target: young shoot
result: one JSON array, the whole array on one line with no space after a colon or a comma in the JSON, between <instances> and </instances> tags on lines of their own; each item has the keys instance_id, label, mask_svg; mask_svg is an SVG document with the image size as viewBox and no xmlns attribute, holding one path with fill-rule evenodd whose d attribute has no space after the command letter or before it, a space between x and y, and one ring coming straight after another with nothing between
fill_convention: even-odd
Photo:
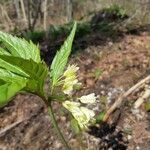
<instances>
[{"instance_id":1,"label":"young shoot","mask_svg":"<svg viewBox=\"0 0 150 150\"><path fill-rule=\"evenodd\" d=\"M72 45L75 34L77 23L75 23L72 30L70 34L55 56L50 67L46 65L46 63L41 59L40 55L40 51L37 45L33 44L30 40L29 42L24 39L16 37L6 33L0 31L0 94L0 107L4 107L8 102L12 100L12 97L21 91L28 92L37 95L42 98L47 108L53 124L63 144L65 149L70 149L63 135L60 130L56 121L52 106L52 102L55 101L61 103L64 108L71 114L72 118L72 122L77 125L80 130L88 129L88 126L95 120L94 118L95 114L93 110L88 109L85 104L91 104L95 103L95 102L98 97L93 93L76 98L73 95L75 87L79 86L81 83L78 82L77 76L77 72L80 68L75 65L68 65L67 69L65 70L69 56L71 52ZM49 78L50 82L49 89L49 94L44 90L44 86L46 78ZM61 88L61 92L57 92L58 86L60 90Z\"/></svg>"}]
</instances>

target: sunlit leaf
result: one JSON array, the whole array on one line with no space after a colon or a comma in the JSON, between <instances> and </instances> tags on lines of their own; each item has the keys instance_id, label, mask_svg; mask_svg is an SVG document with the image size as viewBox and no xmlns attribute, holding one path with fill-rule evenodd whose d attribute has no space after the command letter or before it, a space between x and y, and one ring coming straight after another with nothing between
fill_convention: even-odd
<instances>
[{"instance_id":1,"label":"sunlit leaf","mask_svg":"<svg viewBox=\"0 0 150 150\"><path fill-rule=\"evenodd\" d=\"M67 63L69 55L70 55L73 41L75 34L77 24L75 23L73 28L70 34L62 46L60 50L61 51L58 51L54 58L50 69L51 69L50 74L52 80L52 84L54 87L57 83L59 78L62 74Z\"/></svg>"},{"instance_id":2,"label":"sunlit leaf","mask_svg":"<svg viewBox=\"0 0 150 150\"><path fill-rule=\"evenodd\" d=\"M26 59L31 59L35 61L35 62L39 62L41 61L39 49L36 45L31 42L31 41L29 42L24 39L13 36L7 33L1 32L0 30L0 44L5 48L6 52L11 54L13 56L20 57ZM2 48L0 51L0 55L1 53Z\"/></svg>"},{"instance_id":3,"label":"sunlit leaf","mask_svg":"<svg viewBox=\"0 0 150 150\"><path fill-rule=\"evenodd\" d=\"M0 68L0 79L1 79L7 82L15 82L26 81L27 79L20 76L12 72L2 68Z\"/></svg>"},{"instance_id":4,"label":"sunlit leaf","mask_svg":"<svg viewBox=\"0 0 150 150\"><path fill-rule=\"evenodd\" d=\"M24 82L6 82L0 79L0 107L2 107L8 103L11 99L10 98L16 95L16 93L20 91L21 89L25 87L26 83L27 82L22 81Z\"/></svg>"},{"instance_id":5,"label":"sunlit leaf","mask_svg":"<svg viewBox=\"0 0 150 150\"><path fill-rule=\"evenodd\" d=\"M26 84L28 85L27 87L29 91L32 90L32 92L36 92L43 93L43 85L48 71L46 66L45 63L37 63L32 60L27 60L17 57L2 55L0 55L0 67L1 67L6 70L15 74L19 75L21 77L28 79L29 82ZM7 76L8 74L8 72L7 71ZM11 74L10 75L11 77Z\"/></svg>"},{"instance_id":6,"label":"sunlit leaf","mask_svg":"<svg viewBox=\"0 0 150 150\"><path fill-rule=\"evenodd\" d=\"M0 47L0 55L9 55L11 54L4 49L5 48Z\"/></svg>"},{"instance_id":7,"label":"sunlit leaf","mask_svg":"<svg viewBox=\"0 0 150 150\"><path fill-rule=\"evenodd\" d=\"M1 32L0 30L0 107L4 106L8 102L10 101L11 97L15 95L21 90L27 91L38 94L40 96L44 96L44 92L43 90L44 86L44 82L47 76L48 72L48 71L47 67L45 63L41 61L40 54L38 47L31 42L32 41L29 42L24 39L18 38L7 33Z\"/></svg>"}]
</instances>

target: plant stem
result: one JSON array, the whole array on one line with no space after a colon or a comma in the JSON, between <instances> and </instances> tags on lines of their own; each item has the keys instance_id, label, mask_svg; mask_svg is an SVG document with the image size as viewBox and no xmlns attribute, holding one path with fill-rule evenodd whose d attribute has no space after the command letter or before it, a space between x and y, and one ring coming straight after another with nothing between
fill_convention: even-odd
<instances>
[{"instance_id":1,"label":"plant stem","mask_svg":"<svg viewBox=\"0 0 150 150\"><path fill-rule=\"evenodd\" d=\"M65 149L67 150L71 150L70 149L68 145L67 142L66 142L64 137L60 130L60 127L59 129L54 113L51 105L51 101L48 108L48 111L51 118L51 120L56 131L59 137L62 142L62 144L63 144Z\"/></svg>"}]
</instances>

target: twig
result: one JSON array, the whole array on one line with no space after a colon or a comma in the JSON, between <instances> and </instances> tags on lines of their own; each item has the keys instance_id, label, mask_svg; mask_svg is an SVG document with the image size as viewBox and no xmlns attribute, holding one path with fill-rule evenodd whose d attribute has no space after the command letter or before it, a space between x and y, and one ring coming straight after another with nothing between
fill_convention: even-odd
<instances>
[{"instance_id":1,"label":"twig","mask_svg":"<svg viewBox=\"0 0 150 150\"><path fill-rule=\"evenodd\" d=\"M123 94L117 99L114 103L108 110L105 115L103 119L104 122L106 122L111 114L115 111L115 109L120 107L124 99L125 98L129 95L136 90L140 88L147 82L150 80L150 75L148 76L136 84Z\"/></svg>"},{"instance_id":2,"label":"twig","mask_svg":"<svg viewBox=\"0 0 150 150\"><path fill-rule=\"evenodd\" d=\"M20 120L8 126L1 130L0 131L0 138L2 136L8 131L12 129L24 121L25 120Z\"/></svg>"},{"instance_id":3,"label":"twig","mask_svg":"<svg viewBox=\"0 0 150 150\"><path fill-rule=\"evenodd\" d=\"M148 88L150 87L146 88L142 96L138 98L134 104L134 108L136 109L139 108L144 101L145 100L150 97L150 88Z\"/></svg>"},{"instance_id":4,"label":"twig","mask_svg":"<svg viewBox=\"0 0 150 150\"><path fill-rule=\"evenodd\" d=\"M41 109L41 107L36 113L31 115L31 116L23 118L24 119L20 119L12 124L7 126L4 128L0 130L0 137L4 135L4 134L18 125L26 121L27 121L36 116L40 113Z\"/></svg>"}]
</instances>

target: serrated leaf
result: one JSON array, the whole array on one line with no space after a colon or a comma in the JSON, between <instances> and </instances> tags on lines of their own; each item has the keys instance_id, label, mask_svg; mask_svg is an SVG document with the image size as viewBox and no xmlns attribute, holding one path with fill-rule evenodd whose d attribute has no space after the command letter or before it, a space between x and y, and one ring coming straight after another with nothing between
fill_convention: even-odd
<instances>
[{"instance_id":1,"label":"serrated leaf","mask_svg":"<svg viewBox=\"0 0 150 150\"><path fill-rule=\"evenodd\" d=\"M24 39L13 36L7 33L1 32L0 30L0 41L3 46L4 47L5 47L7 53L9 53L13 56L20 57L26 59L31 59L36 62L40 62L41 61L39 49L36 45L31 42L31 41L29 42Z\"/></svg>"},{"instance_id":2,"label":"serrated leaf","mask_svg":"<svg viewBox=\"0 0 150 150\"><path fill-rule=\"evenodd\" d=\"M27 60L17 57L12 56L0 55L0 67L1 67L6 70L23 78L28 80L26 87L30 92L37 92L39 94L43 94L43 87L45 79L47 75L47 68L45 64L43 63L37 63L32 60ZM7 78L9 77L7 76L6 76Z\"/></svg>"},{"instance_id":3,"label":"serrated leaf","mask_svg":"<svg viewBox=\"0 0 150 150\"><path fill-rule=\"evenodd\" d=\"M69 55L70 55L73 41L74 38L77 25L76 23L75 23L73 28L70 34L60 49L60 51L56 53L56 54L51 65L50 71L50 75L52 80L52 86L55 86L57 83L59 78L62 74L67 63Z\"/></svg>"},{"instance_id":4,"label":"serrated leaf","mask_svg":"<svg viewBox=\"0 0 150 150\"><path fill-rule=\"evenodd\" d=\"M25 87L26 83L27 82L4 82L4 81L0 79L0 107L2 107L7 104L10 100L11 97L15 96L15 94L23 88Z\"/></svg>"},{"instance_id":5,"label":"serrated leaf","mask_svg":"<svg viewBox=\"0 0 150 150\"><path fill-rule=\"evenodd\" d=\"M46 64L41 61L40 54L38 47L31 42L32 41L28 42L24 39L18 38L6 33L4 33L0 31L0 107L4 106L8 102L9 102L11 97L21 90L23 90L35 93L41 96L44 96L44 92L43 90L45 78L46 78L48 70Z\"/></svg>"},{"instance_id":6,"label":"serrated leaf","mask_svg":"<svg viewBox=\"0 0 150 150\"><path fill-rule=\"evenodd\" d=\"M0 55L10 55L10 53L6 51L6 50L1 47L0 48Z\"/></svg>"},{"instance_id":7,"label":"serrated leaf","mask_svg":"<svg viewBox=\"0 0 150 150\"><path fill-rule=\"evenodd\" d=\"M0 68L0 79L4 80L6 82L21 82L19 81L23 82L21 81L26 81L27 79L20 76L12 72L2 68Z\"/></svg>"},{"instance_id":8,"label":"serrated leaf","mask_svg":"<svg viewBox=\"0 0 150 150\"><path fill-rule=\"evenodd\" d=\"M9 61L11 61L8 59L12 57L13 60L13 57L14 56L11 56L7 57L7 55L0 55L1 59L0 57L0 67L7 70L20 75L21 76L25 77L29 77L30 76L23 71L23 70L18 67L13 65L12 63L11 65L11 62L7 62L7 60L2 60L6 57Z\"/></svg>"}]
</instances>

